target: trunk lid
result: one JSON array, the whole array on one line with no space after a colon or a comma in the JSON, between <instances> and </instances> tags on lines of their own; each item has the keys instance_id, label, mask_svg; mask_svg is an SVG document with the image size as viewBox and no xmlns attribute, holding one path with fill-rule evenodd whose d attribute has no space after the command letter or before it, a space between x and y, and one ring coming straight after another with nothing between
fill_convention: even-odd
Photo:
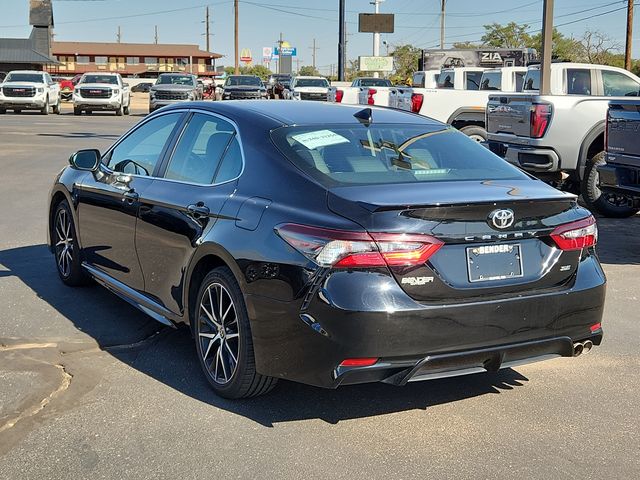
<instances>
[{"instance_id":1,"label":"trunk lid","mask_svg":"<svg viewBox=\"0 0 640 480\"><path fill-rule=\"evenodd\" d=\"M491 95L487 104L487 131L490 133L504 133L524 137L529 137L531 129L531 111L534 100L534 96L528 95Z\"/></svg>"},{"instance_id":2,"label":"trunk lid","mask_svg":"<svg viewBox=\"0 0 640 480\"><path fill-rule=\"evenodd\" d=\"M328 205L331 210L357 223L370 232L421 234L432 236L445 243L425 264L411 267L390 267L390 271L406 293L418 301L432 302L471 301L478 298L497 297L516 292L528 292L568 287L577 268L581 251L563 251L557 248L549 234L558 225L569 223L589 215L577 205L575 196L554 189L541 182L530 180L517 180L507 182L445 182L428 184L389 185L337 187L329 190ZM500 209L513 212L513 224L501 229L494 224L491 215Z\"/></svg>"}]
</instances>

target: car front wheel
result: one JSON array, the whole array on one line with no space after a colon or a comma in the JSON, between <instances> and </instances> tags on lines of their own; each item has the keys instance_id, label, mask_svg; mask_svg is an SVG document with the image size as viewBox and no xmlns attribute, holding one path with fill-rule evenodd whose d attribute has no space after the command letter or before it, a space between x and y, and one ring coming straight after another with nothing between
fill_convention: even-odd
<instances>
[{"instance_id":1,"label":"car front wheel","mask_svg":"<svg viewBox=\"0 0 640 480\"><path fill-rule=\"evenodd\" d=\"M261 375L256 371L254 351L248 315L241 290L231 271L226 267L220 267L211 271L202 282L197 299L192 322L199 361L207 379L215 392L222 397L234 399L257 396L267 393L275 386L277 379Z\"/></svg>"}]
</instances>

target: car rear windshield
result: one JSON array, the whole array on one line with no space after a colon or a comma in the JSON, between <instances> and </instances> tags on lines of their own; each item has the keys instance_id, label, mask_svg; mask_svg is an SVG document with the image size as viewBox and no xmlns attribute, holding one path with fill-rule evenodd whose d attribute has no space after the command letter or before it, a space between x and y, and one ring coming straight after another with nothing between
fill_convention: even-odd
<instances>
[{"instance_id":1,"label":"car rear windshield","mask_svg":"<svg viewBox=\"0 0 640 480\"><path fill-rule=\"evenodd\" d=\"M328 83L326 79L296 79L294 87L329 87Z\"/></svg>"},{"instance_id":2,"label":"car rear windshield","mask_svg":"<svg viewBox=\"0 0 640 480\"><path fill-rule=\"evenodd\" d=\"M240 76L236 77L229 77L226 81L225 86L260 86L261 82L258 77L246 76Z\"/></svg>"},{"instance_id":3,"label":"car rear windshield","mask_svg":"<svg viewBox=\"0 0 640 480\"><path fill-rule=\"evenodd\" d=\"M17 73L11 73L5 78L5 82L26 82L43 83L43 74Z\"/></svg>"},{"instance_id":4,"label":"car rear windshield","mask_svg":"<svg viewBox=\"0 0 640 480\"><path fill-rule=\"evenodd\" d=\"M157 85L180 85L193 86L194 84L193 77L188 76L168 75L160 75L157 81Z\"/></svg>"},{"instance_id":5,"label":"car rear windshield","mask_svg":"<svg viewBox=\"0 0 640 480\"><path fill-rule=\"evenodd\" d=\"M539 90L540 84L540 69L532 69L528 70L525 76L523 90Z\"/></svg>"},{"instance_id":6,"label":"car rear windshield","mask_svg":"<svg viewBox=\"0 0 640 480\"><path fill-rule=\"evenodd\" d=\"M113 84L118 85L118 78L114 75L86 75L82 78L80 83L98 83Z\"/></svg>"},{"instance_id":7,"label":"car rear windshield","mask_svg":"<svg viewBox=\"0 0 640 480\"><path fill-rule=\"evenodd\" d=\"M391 87L392 85L390 81L386 79L372 78L369 78L365 79L361 79L360 81L360 85L364 87Z\"/></svg>"},{"instance_id":8,"label":"car rear windshield","mask_svg":"<svg viewBox=\"0 0 640 480\"><path fill-rule=\"evenodd\" d=\"M495 155L487 149L451 127L440 126L395 124L374 125L325 125L282 127L272 131L272 139L281 152L299 168L326 187L360 184L378 184L453 181L483 181L519 179L527 178L522 172Z\"/></svg>"}]
</instances>

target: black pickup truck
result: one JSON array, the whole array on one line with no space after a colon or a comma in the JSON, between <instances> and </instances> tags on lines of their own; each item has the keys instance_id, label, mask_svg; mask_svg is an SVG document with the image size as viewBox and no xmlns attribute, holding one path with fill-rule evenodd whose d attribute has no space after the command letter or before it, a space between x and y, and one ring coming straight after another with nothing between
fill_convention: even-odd
<instances>
[{"instance_id":1,"label":"black pickup truck","mask_svg":"<svg viewBox=\"0 0 640 480\"><path fill-rule=\"evenodd\" d=\"M599 187L605 195L615 196L616 201L624 204L629 207L628 215L636 214L640 209L640 100L622 100L620 101L611 101L609 105L606 124L605 163L597 167L599 178Z\"/></svg>"}]
</instances>

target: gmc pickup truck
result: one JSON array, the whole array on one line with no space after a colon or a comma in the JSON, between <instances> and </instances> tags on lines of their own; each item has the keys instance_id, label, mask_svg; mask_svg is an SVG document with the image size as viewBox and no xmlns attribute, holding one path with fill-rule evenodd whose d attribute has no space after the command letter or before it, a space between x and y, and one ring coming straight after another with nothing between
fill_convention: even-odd
<instances>
[{"instance_id":1,"label":"gmc pickup truck","mask_svg":"<svg viewBox=\"0 0 640 480\"><path fill-rule=\"evenodd\" d=\"M94 111L114 111L116 115L120 116L129 114L130 101L130 91L128 85L124 83L119 73L112 73L98 72L96 73L86 73L82 76L73 93L74 115L80 115L83 111L88 114Z\"/></svg>"},{"instance_id":2,"label":"gmc pickup truck","mask_svg":"<svg viewBox=\"0 0 640 480\"><path fill-rule=\"evenodd\" d=\"M358 104L359 93L364 89L372 89L372 96L377 94L377 89L388 89L392 87L392 84L390 80L381 78L374 78L363 77L354 79L350 87L330 87L328 91L328 96L327 100L330 102L348 104Z\"/></svg>"},{"instance_id":3,"label":"gmc pickup truck","mask_svg":"<svg viewBox=\"0 0 640 480\"><path fill-rule=\"evenodd\" d=\"M201 100L202 98L195 75L180 73L163 73L158 76L156 83L150 88L149 97L149 113L150 113L161 107L175 103L187 101Z\"/></svg>"},{"instance_id":4,"label":"gmc pickup truck","mask_svg":"<svg viewBox=\"0 0 640 480\"><path fill-rule=\"evenodd\" d=\"M516 92L522 89L526 67L503 67L481 71L477 69L467 68L445 69L437 78L442 80L438 89L420 88L399 88L391 91L390 106L417 113L450 123L476 141L486 141L485 118L485 108L489 95L497 90L509 92Z\"/></svg>"},{"instance_id":5,"label":"gmc pickup truck","mask_svg":"<svg viewBox=\"0 0 640 480\"><path fill-rule=\"evenodd\" d=\"M13 71L8 73L4 80L0 85L0 114L4 114L9 109L13 110L15 113L19 113L23 110L39 110L41 114L48 115L51 108L55 114L60 114L60 87L58 83L53 81L48 73L40 71Z\"/></svg>"},{"instance_id":6,"label":"gmc pickup truck","mask_svg":"<svg viewBox=\"0 0 640 480\"><path fill-rule=\"evenodd\" d=\"M599 178L599 188L604 196L609 196L609 202L629 206L625 213L632 216L640 211L640 100L616 100L610 102L607 114L606 131L605 158L597 163L596 168Z\"/></svg>"},{"instance_id":7,"label":"gmc pickup truck","mask_svg":"<svg viewBox=\"0 0 640 480\"><path fill-rule=\"evenodd\" d=\"M524 80L523 94L496 94L490 96L487 108L487 128L490 149L510 162L528 171L558 188L582 194L585 203L592 209L604 215L621 217L631 214L633 209L609 195L603 195L598 186L597 166L605 159L605 122L607 109L612 98L625 99L640 94L640 78L623 69L601 65L569 63L551 64L551 94L542 96L538 94L540 75L539 66L530 66Z\"/></svg>"}]
</instances>

